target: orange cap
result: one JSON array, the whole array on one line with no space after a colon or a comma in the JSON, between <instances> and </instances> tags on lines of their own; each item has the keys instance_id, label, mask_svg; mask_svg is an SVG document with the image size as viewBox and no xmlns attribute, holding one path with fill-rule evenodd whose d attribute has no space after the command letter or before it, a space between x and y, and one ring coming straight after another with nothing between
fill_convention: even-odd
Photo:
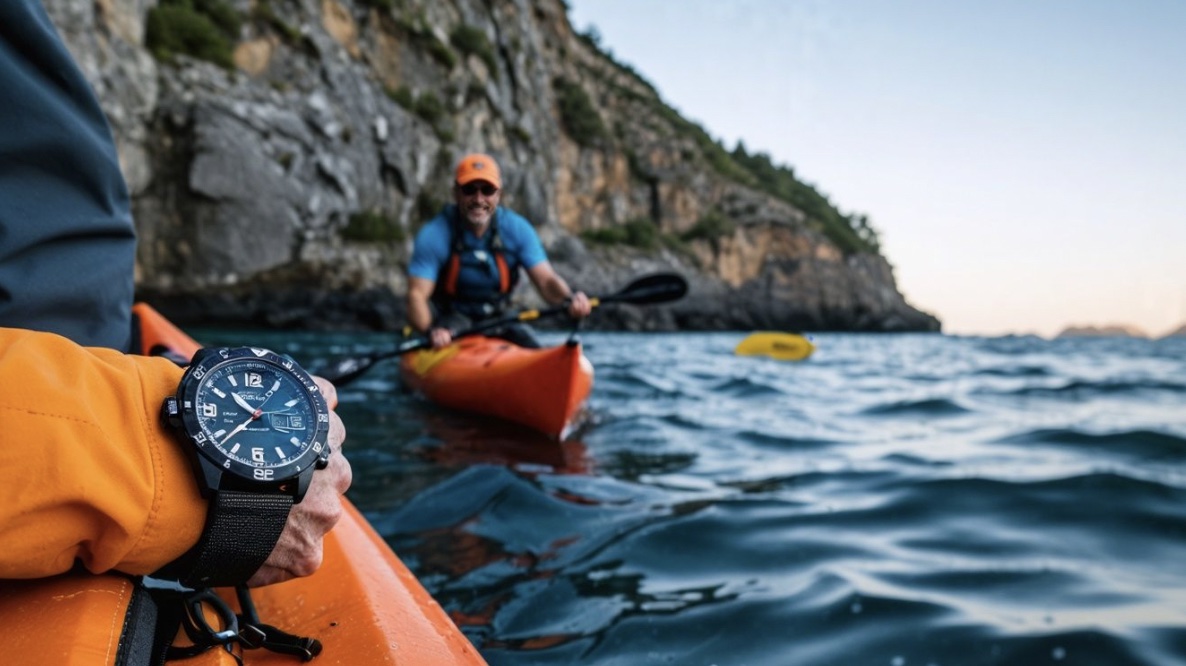
<instances>
[{"instance_id":1,"label":"orange cap","mask_svg":"<svg viewBox=\"0 0 1186 666\"><path fill-rule=\"evenodd\" d=\"M475 180L483 180L491 183L497 187L501 188L501 179L499 167L493 158L488 155L475 153L466 156L458 163L455 180L458 185L463 185Z\"/></svg>"}]
</instances>

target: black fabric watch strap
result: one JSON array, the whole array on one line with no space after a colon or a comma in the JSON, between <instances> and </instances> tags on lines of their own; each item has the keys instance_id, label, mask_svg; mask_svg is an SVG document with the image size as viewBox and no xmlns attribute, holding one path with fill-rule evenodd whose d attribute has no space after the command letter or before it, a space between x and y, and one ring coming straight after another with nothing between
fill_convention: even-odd
<instances>
[{"instance_id":1,"label":"black fabric watch strap","mask_svg":"<svg viewBox=\"0 0 1186 666\"><path fill-rule=\"evenodd\" d=\"M255 493L225 490L217 492L212 496L203 534L197 545L175 563L157 574L161 577L173 578L190 587L215 587L239 585L247 581L262 565L278 541L293 503L291 495Z\"/></svg>"}]
</instances>

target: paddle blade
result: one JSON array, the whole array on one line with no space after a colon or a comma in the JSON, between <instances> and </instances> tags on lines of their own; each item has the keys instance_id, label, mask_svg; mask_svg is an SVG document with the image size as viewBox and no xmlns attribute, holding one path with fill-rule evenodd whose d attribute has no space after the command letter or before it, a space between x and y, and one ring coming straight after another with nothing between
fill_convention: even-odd
<instances>
[{"instance_id":1,"label":"paddle blade","mask_svg":"<svg viewBox=\"0 0 1186 666\"><path fill-rule=\"evenodd\" d=\"M373 357L352 357L342 359L318 369L311 373L327 380L336 385L348 383L356 379L372 367L377 360Z\"/></svg>"},{"instance_id":2,"label":"paddle blade","mask_svg":"<svg viewBox=\"0 0 1186 666\"><path fill-rule=\"evenodd\" d=\"M680 275L672 273L659 273L637 279L615 294L604 296L599 299L601 303L621 302L639 305L670 302L682 298L688 291L687 281Z\"/></svg>"},{"instance_id":3,"label":"paddle blade","mask_svg":"<svg viewBox=\"0 0 1186 666\"><path fill-rule=\"evenodd\" d=\"M376 353L363 357L352 357L341 359L324 367L313 373L339 386L351 382L365 373L374 365L389 358L393 358L412 351L431 347L431 341L423 337L417 337L404 340L392 351ZM456 335L471 334L464 331Z\"/></svg>"},{"instance_id":4,"label":"paddle blade","mask_svg":"<svg viewBox=\"0 0 1186 666\"><path fill-rule=\"evenodd\" d=\"M810 356L815 350L814 344L803 336L795 334L779 332L756 332L743 339L735 348L735 354L749 356L756 355L767 356L778 360L797 361L803 360Z\"/></svg>"}]
</instances>

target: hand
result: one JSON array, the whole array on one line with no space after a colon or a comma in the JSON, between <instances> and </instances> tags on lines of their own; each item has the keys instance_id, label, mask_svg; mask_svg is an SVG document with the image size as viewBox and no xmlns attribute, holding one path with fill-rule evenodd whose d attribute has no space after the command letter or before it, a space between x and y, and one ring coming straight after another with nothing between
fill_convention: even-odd
<instances>
[{"instance_id":1,"label":"hand","mask_svg":"<svg viewBox=\"0 0 1186 666\"><path fill-rule=\"evenodd\" d=\"M250 587L269 585L312 574L320 567L323 557L323 539L342 516L342 496L351 484L352 468L340 449L346 437L344 424L333 408L337 403L336 389L331 383L319 377L313 377L331 409L329 436L330 453L327 467L314 472L310 486L302 502L293 506L278 543L263 565L247 582Z\"/></svg>"},{"instance_id":2,"label":"hand","mask_svg":"<svg viewBox=\"0 0 1186 666\"><path fill-rule=\"evenodd\" d=\"M428 335L432 343L433 349L439 349L449 345L453 340L452 332L448 328L438 327L434 327L429 330Z\"/></svg>"},{"instance_id":3,"label":"hand","mask_svg":"<svg viewBox=\"0 0 1186 666\"><path fill-rule=\"evenodd\" d=\"M585 292L577 291L570 296L568 307L568 314L573 318L578 319L586 317L592 312L592 305Z\"/></svg>"}]
</instances>

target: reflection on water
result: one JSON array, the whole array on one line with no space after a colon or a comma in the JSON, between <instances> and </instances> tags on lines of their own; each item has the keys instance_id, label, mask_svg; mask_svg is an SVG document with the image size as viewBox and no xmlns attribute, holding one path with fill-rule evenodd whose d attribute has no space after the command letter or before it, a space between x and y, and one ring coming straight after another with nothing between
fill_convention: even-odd
<instances>
[{"instance_id":1,"label":"reflection on water","mask_svg":"<svg viewBox=\"0 0 1186 666\"><path fill-rule=\"evenodd\" d=\"M958 338L935 335L818 335L816 355L800 364L732 356L738 334L591 334L584 336L597 376L586 427L567 442L555 443L513 426L444 411L400 391L393 363L377 367L340 394L356 476L351 495L492 664L888 664L1186 664L1186 437L1186 340ZM307 336L274 336L262 342L310 362L384 347L380 336Z\"/></svg>"}]
</instances>

